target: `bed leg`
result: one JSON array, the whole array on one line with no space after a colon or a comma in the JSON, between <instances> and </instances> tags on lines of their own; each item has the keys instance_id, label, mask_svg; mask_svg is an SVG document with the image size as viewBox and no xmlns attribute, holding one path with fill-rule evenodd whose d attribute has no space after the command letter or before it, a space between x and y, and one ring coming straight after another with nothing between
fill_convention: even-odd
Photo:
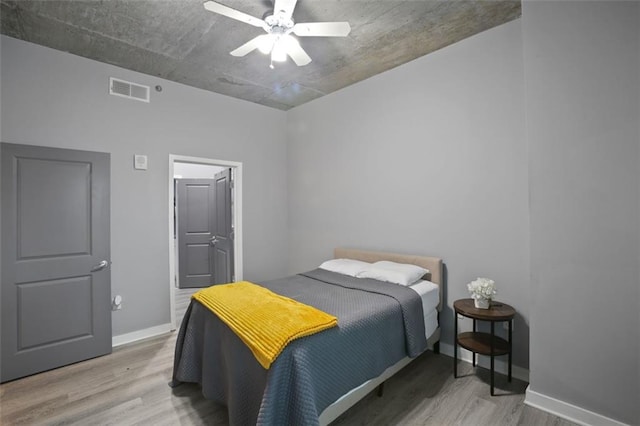
<instances>
[{"instance_id":1,"label":"bed leg","mask_svg":"<svg viewBox=\"0 0 640 426\"><path fill-rule=\"evenodd\" d=\"M383 396L384 388L384 382L378 386L377 395L378 397L382 397Z\"/></svg>"},{"instance_id":2,"label":"bed leg","mask_svg":"<svg viewBox=\"0 0 640 426\"><path fill-rule=\"evenodd\" d=\"M439 341L433 344L433 351L435 354L439 354L440 352L440 346Z\"/></svg>"}]
</instances>

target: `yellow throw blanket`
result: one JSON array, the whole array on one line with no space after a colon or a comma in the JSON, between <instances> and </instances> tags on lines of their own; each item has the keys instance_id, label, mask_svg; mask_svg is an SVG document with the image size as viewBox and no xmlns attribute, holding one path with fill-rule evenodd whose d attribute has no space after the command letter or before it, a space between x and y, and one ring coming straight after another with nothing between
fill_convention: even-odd
<instances>
[{"instance_id":1,"label":"yellow throw blanket","mask_svg":"<svg viewBox=\"0 0 640 426\"><path fill-rule=\"evenodd\" d=\"M192 297L208 308L230 327L249 348L262 366L267 370L287 344L293 340L319 332L337 325L337 318L320 310L272 292L265 288L246 281L214 286L196 292Z\"/></svg>"}]
</instances>

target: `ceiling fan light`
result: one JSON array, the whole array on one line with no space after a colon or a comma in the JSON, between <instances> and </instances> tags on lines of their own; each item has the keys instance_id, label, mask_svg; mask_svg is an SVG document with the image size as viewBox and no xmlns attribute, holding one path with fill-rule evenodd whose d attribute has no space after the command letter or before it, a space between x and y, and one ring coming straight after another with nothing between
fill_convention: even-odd
<instances>
[{"instance_id":1,"label":"ceiling fan light","mask_svg":"<svg viewBox=\"0 0 640 426\"><path fill-rule=\"evenodd\" d=\"M258 45L258 49L264 54L269 54L272 50L274 47L275 39L276 38L271 35L265 35L259 40Z\"/></svg>"},{"instance_id":2,"label":"ceiling fan light","mask_svg":"<svg viewBox=\"0 0 640 426\"><path fill-rule=\"evenodd\" d=\"M274 43L273 48L271 52L271 57L272 61L281 62L287 61L286 60L287 56L287 52L285 47L281 41Z\"/></svg>"}]
</instances>

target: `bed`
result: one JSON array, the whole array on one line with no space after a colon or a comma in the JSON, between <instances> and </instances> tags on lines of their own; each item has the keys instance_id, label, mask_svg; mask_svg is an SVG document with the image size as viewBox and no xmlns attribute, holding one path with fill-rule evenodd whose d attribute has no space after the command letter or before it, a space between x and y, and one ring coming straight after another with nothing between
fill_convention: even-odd
<instances>
[{"instance_id":1,"label":"bed","mask_svg":"<svg viewBox=\"0 0 640 426\"><path fill-rule=\"evenodd\" d=\"M429 347L437 351L440 334L437 318L442 306L442 260L438 258L338 248L334 252L335 259L353 259L371 263L385 260L400 263L418 265L430 271L424 278L437 290L429 291L430 307L425 314L425 295L409 287L368 279L355 278L321 269L259 284L277 293L338 316L338 327L292 341L267 370L260 365L244 343L214 314L192 299L177 337L172 386L187 382L200 384L204 397L227 406L230 424L328 424Z\"/></svg>"}]
</instances>

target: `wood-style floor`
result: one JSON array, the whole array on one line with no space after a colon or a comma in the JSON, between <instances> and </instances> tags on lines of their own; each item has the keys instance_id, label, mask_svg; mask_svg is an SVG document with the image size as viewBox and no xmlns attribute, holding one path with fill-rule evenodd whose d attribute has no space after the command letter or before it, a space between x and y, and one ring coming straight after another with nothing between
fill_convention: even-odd
<instances>
[{"instance_id":1,"label":"wood-style floor","mask_svg":"<svg viewBox=\"0 0 640 426\"><path fill-rule=\"evenodd\" d=\"M197 385L185 384L172 389L167 385L171 378L176 332L117 348L112 354L0 385L0 425L57 425L62 424L91 425L228 425L226 408L203 398ZM384 397L378 398L373 392L335 421L335 425L545 425L568 426L572 423L523 404L526 383L514 379L509 385L504 376L496 376L497 396L491 397L489 393L489 376L486 370L472 368L469 364L461 363L458 370L463 377L452 379L452 358L427 352L385 383Z\"/></svg>"}]
</instances>

